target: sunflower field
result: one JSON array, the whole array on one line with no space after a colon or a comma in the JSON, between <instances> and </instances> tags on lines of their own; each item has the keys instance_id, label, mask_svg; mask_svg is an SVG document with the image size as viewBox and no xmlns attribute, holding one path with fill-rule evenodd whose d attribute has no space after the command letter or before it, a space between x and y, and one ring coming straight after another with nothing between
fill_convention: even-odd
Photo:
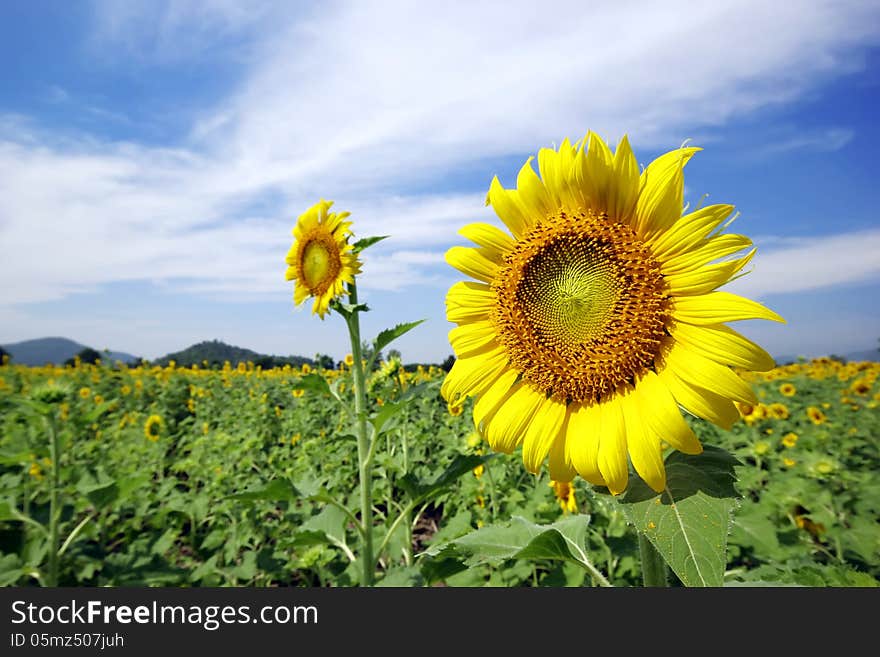
<instances>
[{"instance_id":1,"label":"sunflower field","mask_svg":"<svg viewBox=\"0 0 880 657\"><path fill-rule=\"evenodd\" d=\"M353 392L351 359L336 370L284 368L265 371L247 362L211 367L129 367L119 364L29 367L6 364L0 371L0 582L8 586L350 586L359 584L357 506L358 459L351 419L341 409ZM537 586L640 585L639 541L631 526L638 516L640 479L632 472L626 494L615 497L579 478L568 485L525 471L518 457L492 453L473 428L470 399L464 406L449 406L439 393L445 372L433 367L408 370L395 360L379 363L365 383L370 421L375 437L372 534L378 586ZM688 415L687 421L705 447L704 459L717 452L718 468L730 470L736 503L721 513L726 562L719 565L725 586L769 582L810 586L876 586L880 580L880 477L879 364L820 359L786 365L762 374L743 374L755 388L759 404L738 406L742 417L729 432ZM692 457L673 453L665 461L670 477ZM688 584L673 574L671 585Z\"/></svg>"}]
</instances>

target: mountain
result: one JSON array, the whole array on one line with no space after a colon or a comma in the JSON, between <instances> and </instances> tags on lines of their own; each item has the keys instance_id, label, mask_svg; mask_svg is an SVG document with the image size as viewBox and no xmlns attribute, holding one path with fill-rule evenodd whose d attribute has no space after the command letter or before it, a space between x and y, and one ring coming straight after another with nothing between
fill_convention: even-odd
<instances>
[{"instance_id":1,"label":"mountain","mask_svg":"<svg viewBox=\"0 0 880 657\"><path fill-rule=\"evenodd\" d=\"M252 350L227 344L217 340L200 342L180 351L168 354L155 360L153 364L165 366L173 359L178 366L188 367L194 364L202 366L206 360L210 365L221 365L228 360L233 366L240 362L245 362L249 361L266 369L287 364L298 367L305 363L314 366L314 359L297 356L284 357L261 354Z\"/></svg>"},{"instance_id":2,"label":"mountain","mask_svg":"<svg viewBox=\"0 0 880 657\"><path fill-rule=\"evenodd\" d=\"M61 337L48 337L1 345L10 354L12 363L24 365L39 366L49 363L60 365L88 347L69 339ZM105 361L112 363L118 360L126 363L139 360L136 356L127 353L111 351L107 353L98 350Z\"/></svg>"},{"instance_id":3,"label":"mountain","mask_svg":"<svg viewBox=\"0 0 880 657\"><path fill-rule=\"evenodd\" d=\"M850 362L857 361L880 361L880 350L876 349L869 349L845 354L845 358Z\"/></svg>"}]
</instances>

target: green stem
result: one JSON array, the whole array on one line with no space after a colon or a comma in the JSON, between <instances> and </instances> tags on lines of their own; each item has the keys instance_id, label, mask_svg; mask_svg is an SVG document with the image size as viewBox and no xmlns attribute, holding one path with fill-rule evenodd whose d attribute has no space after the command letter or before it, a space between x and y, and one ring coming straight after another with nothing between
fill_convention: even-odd
<instances>
[{"instance_id":1,"label":"green stem","mask_svg":"<svg viewBox=\"0 0 880 657\"><path fill-rule=\"evenodd\" d=\"M50 497L49 538L48 568L49 572L45 585L52 587L58 586L59 566L59 523L60 519L59 496L60 474L60 447L58 434L55 428L53 419L47 416L46 420L50 435L51 481Z\"/></svg>"},{"instance_id":2,"label":"green stem","mask_svg":"<svg viewBox=\"0 0 880 657\"><path fill-rule=\"evenodd\" d=\"M352 349L353 363L352 369L355 398L355 411L357 423L357 437L361 515L361 523L364 530L361 559L363 565L362 586L373 586L374 579L372 500L372 483L371 458L373 453L367 431L365 388L365 377L362 357L358 310L352 310L347 319ZM355 307L358 305L356 282L352 281L348 286L350 304Z\"/></svg>"},{"instance_id":3,"label":"green stem","mask_svg":"<svg viewBox=\"0 0 880 657\"><path fill-rule=\"evenodd\" d=\"M667 570L665 562L647 537L639 532L638 537L643 579L643 585L646 587L668 587Z\"/></svg>"}]
</instances>

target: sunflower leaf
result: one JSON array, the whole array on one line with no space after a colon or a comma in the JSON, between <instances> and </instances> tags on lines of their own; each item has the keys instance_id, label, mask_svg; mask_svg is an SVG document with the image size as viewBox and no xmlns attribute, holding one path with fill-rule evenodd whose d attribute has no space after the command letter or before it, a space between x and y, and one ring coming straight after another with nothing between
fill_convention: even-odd
<instances>
[{"instance_id":1,"label":"sunflower leaf","mask_svg":"<svg viewBox=\"0 0 880 657\"><path fill-rule=\"evenodd\" d=\"M457 454L446 469L430 481L421 481L410 472L397 481L406 494L417 504L427 500L433 495L448 487L463 475L490 459L494 455L465 455Z\"/></svg>"},{"instance_id":2,"label":"sunflower leaf","mask_svg":"<svg viewBox=\"0 0 880 657\"><path fill-rule=\"evenodd\" d=\"M353 253L359 253L369 247L389 237L389 235L385 235L381 236L373 236L360 239L353 244Z\"/></svg>"},{"instance_id":3,"label":"sunflower leaf","mask_svg":"<svg viewBox=\"0 0 880 657\"><path fill-rule=\"evenodd\" d=\"M740 497L734 486L736 479L734 467L742 463L720 448L705 446L702 454L693 456L674 451L665 460L667 476L666 490L659 494L655 492L637 476L633 477L621 502L621 507L629 520L637 530L648 538L685 586L722 586L726 562L727 540L733 521L733 513Z\"/></svg>"},{"instance_id":4,"label":"sunflower leaf","mask_svg":"<svg viewBox=\"0 0 880 657\"><path fill-rule=\"evenodd\" d=\"M489 525L451 541L430 548L424 553L428 556L437 556L448 559L455 555L462 559L465 565L470 567L483 564L498 565L510 559L542 559L572 562L583 565L586 559L585 552L586 533L590 519L590 515L573 515L549 525L538 525L516 515L510 523Z\"/></svg>"},{"instance_id":5,"label":"sunflower leaf","mask_svg":"<svg viewBox=\"0 0 880 657\"><path fill-rule=\"evenodd\" d=\"M374 341L373 346L373 350L374 354L378 354L383 349L394 340L400 337L427 320L422 319L414 322L402 323L390 329L386 329L380 332Z\"/></svg>"}]
</instances>

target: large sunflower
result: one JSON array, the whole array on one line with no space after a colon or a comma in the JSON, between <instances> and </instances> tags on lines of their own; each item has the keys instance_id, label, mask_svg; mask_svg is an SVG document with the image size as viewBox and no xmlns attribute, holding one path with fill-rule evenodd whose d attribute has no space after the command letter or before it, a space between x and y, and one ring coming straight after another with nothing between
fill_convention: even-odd
<instances>
[{"instance_id":1,"label":"large sunflower","mask_svg":"<svg viewBox=\"0 0 880 657\"><path fill-rule=\"evenodd\" d=\"M660 156L641 173L625 136L614 153L592 132L581 144L564 141L558 150L541 149L538 154L539 178L528 160L519 172L516 189L505 190L495 177L486 197L511 234L485 223L470 224L459 231L478 248L452 247L446 254L447 262L477 281L458 282L447 292L447 318L458 325L449 335L457 359L441 390L450 403L475 395L474 422L495 450L509 453L522 444L525 468L537 473L548 454L551 479L570 482L576 474L617 494L627 488L628 457L639 476L658 492L665 488L662 442L691 455L701 452L702 446L681 415L679 406L728 430L739 417L734 401L757 404L751 388L730 367L762 371L773 368L773 360L763 349L726 326L724 322L757 318L785 321L756 302L716 289L737 274L755 254L748 237L721 233L733 206L713 204L683 216L683 166L699 148L683 147Z\"/></svg>"},{"instance_id":2,"label":"large sunflower","mask_svg":"<svg viewBox=\"0 0 880 657\"><path fill-rule=\"evenodd\" d=\"M315 299L312 311L323 318L332 300L343 294L345 283L353 282L353 277L360 272L360 264L349 242L351 222L343 221L349 216L349 212L327 213L333 202L321 200L299 216L293 231L295 239L285 259L288 265L285 276L287 280L295 280L294 297L295 305L300 305L309 295Z\"/></svg>"}]
</instances>

